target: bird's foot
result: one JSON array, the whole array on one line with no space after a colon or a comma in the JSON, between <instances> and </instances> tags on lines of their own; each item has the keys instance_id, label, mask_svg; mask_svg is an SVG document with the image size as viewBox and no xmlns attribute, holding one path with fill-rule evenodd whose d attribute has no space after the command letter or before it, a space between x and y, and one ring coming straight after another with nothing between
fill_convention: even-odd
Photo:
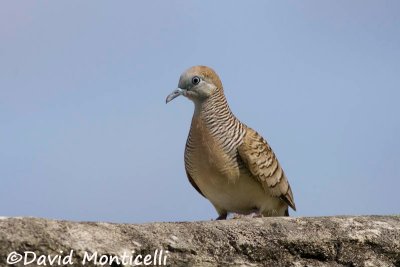
<instances>
[{"instance_id":1,"label":"bird's foot","mask_svg":"<svg viewBox=\"0 0 400 267\"><path fill-rule=\"evenodd\" d=\"M261 218L264 216L259 212L253 212L249 214L241 214L235 213L232 218L233 219L251 218Z\"/></svg>"},{"instance_id":2,"label":"bird's foot","mask_svg":"<svg viewBox=\"0 0 400 267\"><path fill-rule=\"evenodd\" d=\"M217 220L226 220L227 216L227 214L223 214L219 215L216 219Z\"/></svg>"},{"instance_id":3,"label":"bird's foot","mask_svg":"<svg viewBox=\"0 0 400 267\"><path fill-rule=\"evenodd\" d=\"M249 215L251 216L249 217L254 218L262 218L263 216L260 212L256 212Z\"/></svg>"}]
</instances>

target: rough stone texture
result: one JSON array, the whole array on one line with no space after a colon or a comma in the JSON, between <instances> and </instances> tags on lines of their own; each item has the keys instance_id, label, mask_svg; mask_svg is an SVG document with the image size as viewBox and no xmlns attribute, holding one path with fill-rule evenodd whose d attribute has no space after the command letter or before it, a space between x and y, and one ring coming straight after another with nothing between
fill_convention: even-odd
<instances>
[{"instance_id":1,"label":"rough stone texture","mask_svg":"<svg viewBox=\"0 0 400 267\"><path fill-rule=\"evenodd\" d=\"M56 255L63 251L64 256L73 249L73 266L82 266L83 253L96 252L100 255L122 255L124 251L134 255L141 254L153 254L155 249L168 249L167 265L172 266L386 266L400 266L400 216L361 216L359 217L272 218L245 218L222 221L188 222L173 223L123 224L60 221L34 218L0 218L0 266L6 266L7 255L14 250L18 252L33 251L38 255ZM83 266L110 266L91 263ZM24 266L20 263L13 266ZM122 266L115 263L111 266Z\"/></svg>"}]
</instances>

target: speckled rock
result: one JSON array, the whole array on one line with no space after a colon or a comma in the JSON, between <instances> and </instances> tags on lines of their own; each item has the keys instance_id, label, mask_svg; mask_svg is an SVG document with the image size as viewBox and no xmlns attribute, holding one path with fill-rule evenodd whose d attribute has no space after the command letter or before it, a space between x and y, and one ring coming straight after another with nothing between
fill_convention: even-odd
<instances>
[{"instance_id":1,"label":"speckled rock","mask_svg":"<svg viewBox=\"0 0 400 267\"><path fill-rule=\"evenodd\" d=\"M13 266L24 266L25 257L27 261L35 259L31 264L25 266L40 266L39 263L47 262L47 266L128 266L147 263L161 265L165 262L169 266L386 266L400 266L400 216L361 216L359 217L326 217L304 218L283 217L275 218L242 218L223 221L187 222L170 223L124 224L61 221L33 218L0 218L0 266L9 266L7 262L23 258ZM147 253L151 259L145 262L144 257ZM51 265L48 255L55 261ZM154 255L156 249L158 254Z\"/></svg>"}]
</instances>

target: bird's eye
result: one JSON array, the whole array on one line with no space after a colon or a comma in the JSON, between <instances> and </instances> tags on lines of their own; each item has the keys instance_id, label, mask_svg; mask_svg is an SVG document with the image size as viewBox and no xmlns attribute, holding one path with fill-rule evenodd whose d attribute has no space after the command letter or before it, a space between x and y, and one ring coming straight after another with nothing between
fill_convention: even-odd
<instances>
[{"instance_id":1,"label":"bird's eye","mask_svg":"<svg viewBox=\"0 0 400 267\"><path fill-rule=\"evenodd\" d=\"M199 84L200 82L200 78L198 76L194 76L192 79L192 84L195 85Z\"/></svg>"}]
</instances>

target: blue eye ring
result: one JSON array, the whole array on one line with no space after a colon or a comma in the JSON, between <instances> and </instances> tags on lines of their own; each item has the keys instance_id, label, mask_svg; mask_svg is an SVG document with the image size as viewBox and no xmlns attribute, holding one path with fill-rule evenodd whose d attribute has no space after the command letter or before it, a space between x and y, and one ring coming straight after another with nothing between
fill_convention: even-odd
<instances>
[{"instance_id":1,"label":"blue eye ring","mask_svg":"<svg viewBox=\"0 0 400 267\"><path fill-rule=\"evenodd\" d=\"M196 76L195 75L192 79L192 84L195 85L199 84L201 80L200 77Z\"/></svg>"}]
</instances>

